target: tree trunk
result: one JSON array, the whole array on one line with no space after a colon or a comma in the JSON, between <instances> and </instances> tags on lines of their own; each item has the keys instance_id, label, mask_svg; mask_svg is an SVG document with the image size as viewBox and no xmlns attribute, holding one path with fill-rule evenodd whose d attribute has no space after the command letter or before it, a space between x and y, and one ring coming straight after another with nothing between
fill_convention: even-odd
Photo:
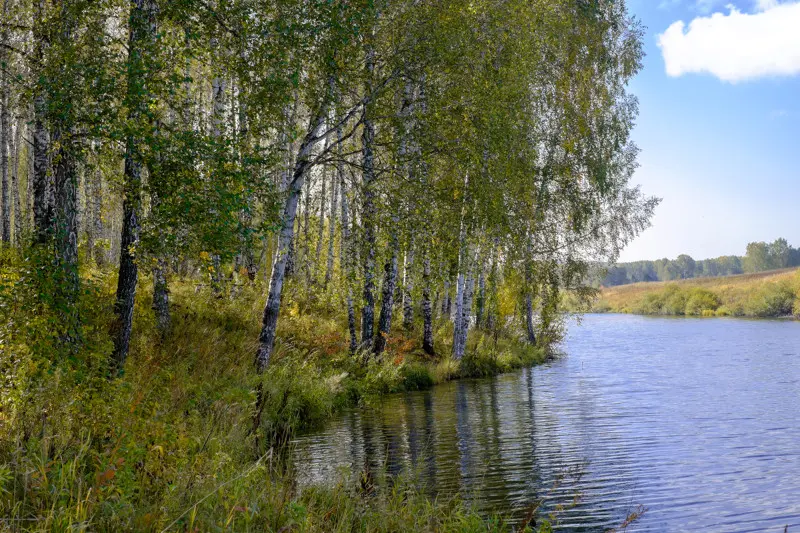
<instances>
[{"instance_id":1,"label":"tree trunk","mask_svg":"<svg viewBox=\"0 0 800 533\"><path fill-rule=\"evenodd\" d=\"M8 53L5 47L7 39L7 30L4 25L2 33L2 43L0 43L0 160L1 192L0 210L2 214L0 221L0 240L9 245L11 241L11 212L9 178L9 155L8 151L10 138L9 117L9 95L7 75L7 69L8 63L7 59ZM3 7L4 19L8 21L8 1L4 0Z\"/></svg>"},{"instance_id":2,"label":"tree trunk","mask_svg":"<svg viewBox=\"0 0 800 533\"><path fill-rule=\"evenodd\" d=\"M157 328L162 337L166 335L170 329L171 319L169 305L169 291L166 276L167 261L162 257L157 258L157 265L153 270L153 301L152 306L155 313Z\"/></svg>"},{"instance_id":3,"label":"tree trunk","mask_svg":"<svg viewBox=\"0 0 800 533\"><path fill-rule=\"evenodd\" d=\"M398 241L396 228L399 222L396 216L393 219L393 226L390 245L391 250L390 257L384 267L384 273L382 302L378 325L378 334L375 338L373 351L375 355L379 355L384 351L391 326L394 304L394 298L396 286L398 269Z\"/></svg>"},{"instance_id":4,"label":"tree trunk","mask_svg":"<svg viewBox=\"0 0 800 533\"><path fill-rule=\"evenodd\" d=\"M33 188L34 176L34 163L35 159L34 154L34 120L33 105L31 105L29 114L26 118L26 129L23 135L24 141L26 161L25 209L26 218L26 222L25 226L33 236L35 227L34 220Z\"/></svg>"},{"instance_id":5,"label":"tree trunk","mask_svg":"<svg viewBox=\"0 0 800 533\"><path fill-rule=\"evenodd\" d=\"M464 338L465 345L468 332L470 328L472 317L472 313L475 291L475 280L474 273L471 269L467 276L464 301L464 317L462 320L462 334Z\"/></svg>"},{"instance_id":6,"label":"tree trunk","mask_svg":"<svg viewBox=\"0 0 800 533\"><path fill-rule=\"evenodd\" d=\"M536 344L536 338L534 329L533 316L533 300L532 295L529 291L525 297L525 307L526 329L526 340L531 344Z\"/></svg>"},{"instance_id":7,"label":"tree trunk","mask_svg":"<svg viewBox=\"0 0 800 533\"><path fill-rule=\"evenodd\" d=\"M21 136L22 125L21 121L17 121L14 129L14 133L10 138L10 152L11 156L10 161L11 166L10 170L11 190L14 214L14 241L17 245L21 244L24 225L24 214L21 206L21 202L19 182L19 163L21 148L22 134Z\"/></svg>"},{"instance_id":8,"label":"tree trunk","mask_svg":"<svg viewBox=\"0 0 800 533\"><path fill-rule=\"evenodd\" d=\"M369 102L364 108L363 117L362 142L363 192L362 220L364 235L364 243L365 247L363 260L364 282L363 295L364 305L362 311L362 330L361 343L362 347L369 347L373 341L374 329L374 289L376 242L375 230L376 216L374 183L375 179L374 158L373 148L375 135L375 129L371 114L371 106ZM366 71L366 94L372 94L372 78L374 74L375 62L375 49L368 45L366 49L365 67Z\"/></svg>"},{"instance_id":9,"label":"tree trunk","mask_svg":"<svg viewBox=\"0 0 800 533\"><path fill-rule=\"evenodd\" d=\"M352 244L349 215L349 209L346 184L343 164L341 160L342 154L341 140L342 134L340 126L337 130L337 153L339 157L337 164L337 176L340 184L342 225L342 239L340 245L340 266L346 290L346 302L348 321L348 328L350 340L349 349L351 354L356 352L358 345L357 330L352 291L352 278L354 261L352 256L354 248Z\"/></svg>"},{"instance_id":10,"label":"tree trunk","mask_svg":"<svg viewBox=\"0 0 800 533\"><path fill-rule=\"evenodd\" d=\"M451 284L449 280L446 280L444 284L443 306L442 307L443 315L449 320L453 320L453 301L452 297Z\"/></svg>"},{"instance_id":11,"label":"tree trunk","mask_svg":"<svg viewBox=\"0 0 800 533\"><path fill-rule=\"evenodd\" d=\"M485 303L486 296L485 292L485 279L484 270L481 265L478 281L478 293L476 301L476 328L483 328L483 322Z\"/></svg>"},{"instance_id":12,"label":"tree trunk","mask_svg":"<svg viewBox=\"0 0 800 533\"><path fill-rule=\"evenodd\" d=\"M34 140L33 197L34 225L37 240L40 244L45 242L50 231L52 219L52 204L51 200L52 190L51 176L48 171L49 167L50 135L46 123L46 102L43 94L38 94L35 99Z\"/></svg>"},{"instance_id":13,"label":"tree trunk","mask_svg":"<svg viewBox=\"0 0 800 533\"><path fill-rule=\"evenodd\" d=\"M322 171L322 177L321 192L319 204L319 212L318 227L314 263L313 270L314 274L313 279L313 283L316 284L319 278L321 250L323 242L327 193L327 166L323 166ZM326 150L328 146L328 142L326 140Z\"/></svg>"},{"instance_id":14,"label":"tree trunk","mask_svg":"<svg viewBox=\"0 0 800 533\"><path fill-rule=\"evenodd\" d=\"M310 172L305 181L300 199L301 202L303 217L299 224L298 233L302 231L301 247L303 267L304 269L306 282L310 288L312 281L312 277L310 259L310 241L309 237L310 217L310 206L311 188L313 180L313 176Z\"/></svg>"},{"instance_id":15,"label":"tree trunk","mask_svg":"<svg viewBox=\"0 0 800 533\"><path fill-rule=\"evenodd\" d=\"M79 287L77 233L78 194L77 166L74 154L75 146L72 132L57 130L54 133L54 140L59 144L59 149L54 156L55 214L54 220L56 256L59 264L59 268L64 277L60 289L67 305L75 304Z\"/></svg>"},{"instance_id":16,"label":"tree trunk","mask_svg":"<svg viewBox=\"0 0 800 533\"><path fill-rule=\"evenodd\" d=\"M414 246L414 236L412 234L409 240L409 249L404 263L403 296L403 327L407 330L413 329L414 311L412 291L414 290L413 273L415 253Z\"/></svg>"},{"instance_id":17,"label":"tree trunk","mask_svg":"<svg viewBox=\"0 0 800 533\"><path fill-rule=\"evenodd\" d=\"M113 364L117 372L122 372L129 349L136 290L138 279L138 266L135 255L140 233L140 225L142 165L139 152L139 140L130 135L126 141L123 190L123 224L120 243L120 260L118 284L114 309L116 317L112 327L112 335L114 343ZM135 0L131 6L130 21L128 69L128 97L132 103L129 113L129 119L136 124L145 117L150 103L147 92L145 55L151 40L155 38L156 28L157 5L154 0Z\"/></svg>"},{"instance_id":18,"label":"tree trunk","mask_svg":"<svg viewBox=\"0 0 800 533\"><path fill-rule=\"evenodd\" d=\"M423 263L422 311L423 319L423 350L429 355L435 355L433 336L432 313L432 309L430 291L430 272L431 268L429 255L426 254Z\"/></svg>"},{"instance_id":19,"label":"tree trunk","mask_svg":"<svg viewBox=\"0 0 800 533\"><path fill-rule=\"evenodd\" d=\"M211 127L212 125L211 135L215 142L219 143L224 132L225 124L226 97L227 81L221 77L217 76L212 79L212 107ZM211 284L214 295L218 297L222 295L224 282L221 267L221 259L219 254L215 252L212 256L213 271L211 277ZM217 52L218 44L216 38L212 38L211 47L213 52ZM216 150L221 150L221 146L216 146ZM212 217L215 213L213 207L212 209Z\"/></svg>"},{"instance_id":20,"label":"tree trunk","mask_svg":"<svg viewBox=\"0 0 800 533\"><path fill-rule=\"evenodd\" d=\"M103 247L98 241L103 238L102 200L103 196L102 173L99 169L95 169L91 176L87 176L87 211L89 211L89 220L87 223L87 245L89 257L100 269L104 266L106 253Z\"/></svg>"},{"instance_id":21,"label":"tree trunk","mask_svg":"<svg viewBox=\"0 0 800 533\"><path fill-rule=\"evenodd\" d=\"M152 308L155 314L157 328L161 337L165 338L170 328L171 320L169 305L169 294L168 281L166 276L167 268L167 262L164 255L164 250L159 250L155 265L152 271L153 283ZM151 203L153 208L157 208L159 203L159 197L155 192L151 192Z\"/></svg>"},{"instance_id":22,"label":"tree trunk","mask_svg":"<svg viewBox=\"0 0 800 533\"><path fill-rule=\"evenodd\" d=\"M486 313L486 329L492 331L496 326L496 317L495 313L497 310L497 253L498 239L495 239L492 249L491 260L491 264L489 276L489 286L487 302L488 303Z\"/></svg>"},{"instance_id":23,"label":"tree trunk","mask_svg":"<svg viewBox=\"0 0 800 533\"><path fill-rule=\"evenodd\" d=\"M328 247L327 262L324 280L324 288L326 292L332 278L334 264L335 236L337 213L337 207L339 180L334 177L332 185L331 205L329 221L329 232Z\"/></svg>"},{"instance_id":24,"label":"tree trunk","mask_svg":"<svg viewBox=\"0 0 800 533\"><path fill-rule=\"evenodd\" d=\"M115 307L116 320L112 330L114 343L113 361L117 371L121 372L128 354L131 332L136 289L138 278L138 265L134 254L139 241L140 229L139 217L141 200L140 194L141 182L141 164L134 159L134 140L129 138L125 158L124 186L125 192L123 203L123 223L121 236L119 273Z\"/></svg>"},{"instance_id":25,"label":"tree trunk","mask_svg":"<svg viewBox=\"0 0 800 533\"><path fill-rule=\"evenodd\" d=\"M263 373L268 366L273 351L280 309L282 292L290 250L294 241L295 221L299 196L307 173L310 169L309 159L317 140L316 135L324 123L327 112L327 99L321 107L316 116L312 117L307 133L299 149L291 180L288 186L288 195L285 202L281 228L278 241L277 251L270 281L269 293L262 320L262 327L259 339L259 344L255 357L255 365L259 373Z\"/></svg>"},{"instance_id":26,"label":"tree trunk","mask_svg":"<svg viewBox=\"0 0 800 533\"><path fill-rule=\"evenodd\" d=\"M466 281L463 273L459 272L457 277L456 292L455 312L452 355L454 359L459 360L463 357L466 343L462 343L462 336L461 332L462 326L462 322L464 315L464 297Z\"/></svg>"}]
</instances>

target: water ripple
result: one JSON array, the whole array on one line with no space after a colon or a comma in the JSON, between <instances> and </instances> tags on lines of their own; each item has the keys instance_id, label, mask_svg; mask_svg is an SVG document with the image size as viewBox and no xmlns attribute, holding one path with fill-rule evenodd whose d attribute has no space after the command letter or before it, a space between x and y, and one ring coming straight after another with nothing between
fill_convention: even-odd
<instances>
[{"instance_id":1,"label":"water ripple","mask_svg":"<svg viewBox=\"0 0 800 533\"><path fill-rule=\"evenodd\" d=\"M433 494L458 495L484 512L522 512L540 500L545 512L557 511L559 531L598 531L617 526L640 504L648 508L644 517L626 530L630 532L681 531L757 532L800 529L800 386L800 323L778 321L661 319L614 315L587 316L580 325L573 325L565 346L566 356L547 365L491 379L449 383L424 392L391 397L378 409L348 412L319 432L297 438L295 453L299 484L331 482L342 470L411 471L421 486Z\"/></svg>"}]
</instances>

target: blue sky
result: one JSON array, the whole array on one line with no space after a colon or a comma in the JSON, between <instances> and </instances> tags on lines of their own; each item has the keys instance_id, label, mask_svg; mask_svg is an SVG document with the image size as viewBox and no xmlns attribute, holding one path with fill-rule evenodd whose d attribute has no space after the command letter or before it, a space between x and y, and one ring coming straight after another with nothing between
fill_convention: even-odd
<instances>
[{"instance_id":1,"label":"blue sky","mask_svg":"<svg viewBox=\"0 0 800 533\"><path fill-rule=\"evenodd\" d=\"M640 166L633 180L647 193L662 198L651 227L626 248L619 260L657 259L687 253L697 259L733 254L742 255L748 242L786 237L793 246L800 246L800 36L800 0L629 0L629 9L646 27L644 69L630 85L640 102L640 114L632 137L641 149Z\"/></svg>"}]
</instances>

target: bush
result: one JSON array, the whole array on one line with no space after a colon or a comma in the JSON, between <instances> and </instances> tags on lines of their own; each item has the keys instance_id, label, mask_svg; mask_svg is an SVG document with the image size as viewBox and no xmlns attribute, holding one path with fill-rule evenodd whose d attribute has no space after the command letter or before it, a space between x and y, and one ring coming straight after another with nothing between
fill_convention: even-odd
<instances>
[{"instance_id":1,"label":"bush","mask_svg":"<svg viewBox=\"0 0 800 533\"><path fill-rule=\"evenodd\" d=\"M663 293L647 293L638 306L635 306L632 310L634 313L650 315L655 315L662 314L665 300Z\"/></svg>"},{"instance_id":2,"label":"bush","mask_svg":"<svg viewBox=\"0 0 800 533\"><path fill-rule=\"evenodd\" d=\"M315 369L305 365L286 364L272 367L262 381L264 404L262 414L262 426L266 435L266 442L286 442L296 431L308 428L328 418L333 411L335 391L331 386L331 381L326 379Z\"/></svg>"},{"instance_id":3,"label":"bush","mask_svg":"<svg viewBox=\"0 0 800 533\"><path fill-rule=\"evenodd\" d=\"M765 282L754 292L750 295L744 303L744 310L747 315L758 317L777 317L791 315L793 312L795 297L794 290L786 283L777 283Z\"/></svg>"},{"instance_id":4,"label":"bush","mask_svg":"<svg viewBox=\"0 0 800 533\"><path fill-rule=\"evenodd\" d=\"M719 296L708 290L700 288L694 288L689 293L688 299L685 308L685 315L695 315L712 316L721 303ZM710 311L708 315L704 312Z\"/></svg>"},{"instance_id":5,"label":"bush","mask_svg":"<svg viewBox=\"0 0 800 533\"><path fill-rule=\"evenodd\" d=\"M403 388L406 390L423 390L431 388L436 383L428 367L419 363L411 363L403 366L400 373L403 377Z\"/></svg>"},{"instance_id":6,"label":"bush","mask_svg":"<svg viewBox=\"0 0 800 533\"><path fill-rule=\"evenodd\" d=\"M689 297L687 292L683 290L677 285L670 285L665 290L665 299L662 310L664 314L677 316L685 314L686 307Z\"/></svg>"},{"instance_id":7,"label":"bush","mask_svg":"<svg viewBox=\"0 0 800 533\"><path fill-rule=\"evenodd\" d=\"M498 361L497 357L493 354L484 354L477 352L469 352L463 357L460 363L460 377L472 378L479 377L486 377L495 375L501 372L502 368Z\"/></svg>"}]
</instances>

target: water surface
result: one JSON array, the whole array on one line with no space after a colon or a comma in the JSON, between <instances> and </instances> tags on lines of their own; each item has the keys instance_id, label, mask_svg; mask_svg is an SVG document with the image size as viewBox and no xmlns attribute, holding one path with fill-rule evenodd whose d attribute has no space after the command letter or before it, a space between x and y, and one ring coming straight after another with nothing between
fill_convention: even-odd
<instances>
[{"instance_id":1,"label":"water surface","mask_svg":"<svg viewBox=\"0 0 800 533\"><path fill-rule=\"evenodd\" d=\"M565 355L552 363L492 379L452 382L424 392L391 396L378 409L349 411L318 432L297 438L295 454L300 484L331 482L343 471L408 471L427 492L447 497L457 494L482 511L522 513L540 499L546 512L560 505L559 528L565 531L599 531L619 525L630 511L643 504L648 512L626 531L714 531L727 532L800 531L800 323L785 321L650 318L624 315L588 315L580 325L573 325L563 347Z\"/></svg>"}]
</instances>

